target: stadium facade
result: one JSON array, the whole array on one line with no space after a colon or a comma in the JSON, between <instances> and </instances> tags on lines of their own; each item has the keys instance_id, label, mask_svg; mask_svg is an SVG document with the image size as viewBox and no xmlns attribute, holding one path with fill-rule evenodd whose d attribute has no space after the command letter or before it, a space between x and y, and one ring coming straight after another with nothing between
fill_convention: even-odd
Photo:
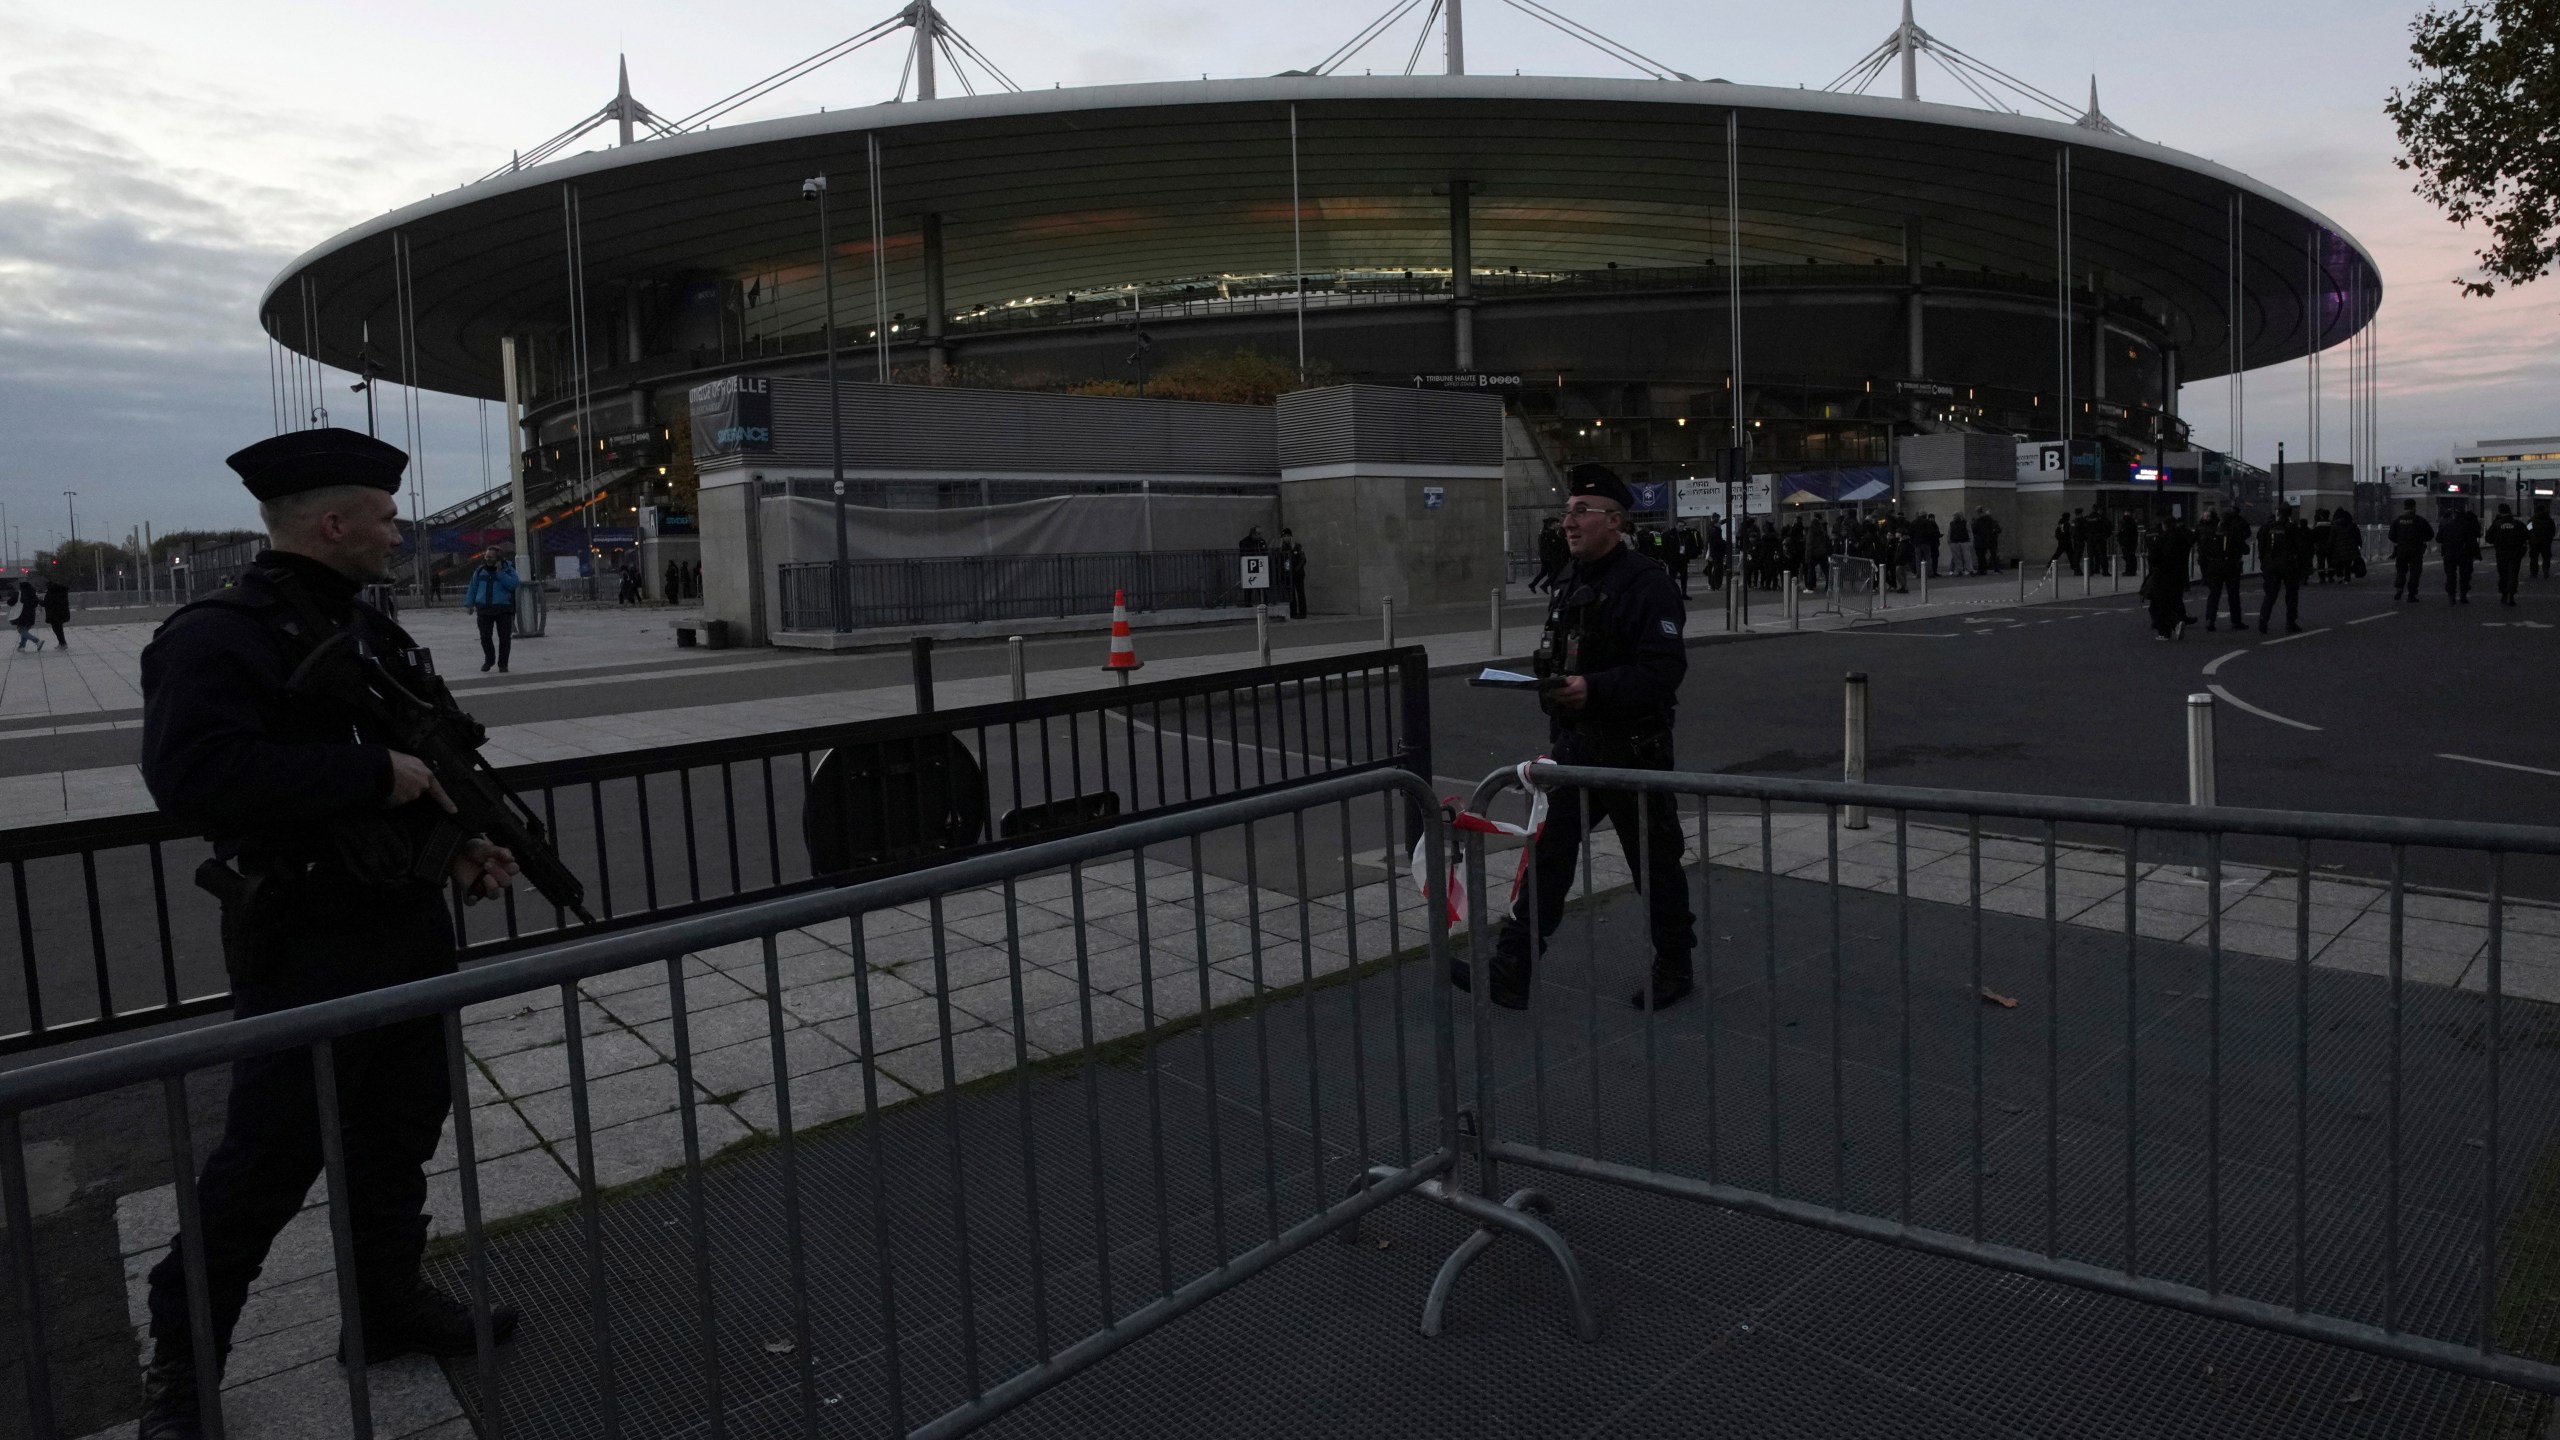
<instances>
[{"instance_id":1,"label":"stadium facade","mask_svg":"<svg viewBox=\"0 0 2560 1440\"><path fill-rule=\"evenodd\" d=\"M839 363L852 381L1046 389L1132 384L1196 352L1260 351L1320 380L1491 391L1548 472L1596 459L1655 483L1713 474L1728 445L1794 503L1876 493L1918 509L1990 506L2021 536L2073 505L2164 507L2235 486L2242 467L2196 445L2177 409L2181 387L2333 348L2366 331L2382 296L2374 261L2338 224L2256 179L2123 133L2091 108L2080 124L1899 98L1687 80L1295 74L910 101L651 138L503 172L348 230L289 264L260 302L264 328L305 363L412 375L425 389L509 398L505 351L512 348L529 485L600 515L640 499L694 387L740 375L820 375L826 299L809 177L830 176ZM2065 441L2058 468L2020 470L2017 441ZM493 492L441 518L485 517L503 504ZM1536 484L1513 484L1515 511L1546 503ZM1524 513L1504 528L1515 551L1529 534Z\"/></svg>"}]
</instances>

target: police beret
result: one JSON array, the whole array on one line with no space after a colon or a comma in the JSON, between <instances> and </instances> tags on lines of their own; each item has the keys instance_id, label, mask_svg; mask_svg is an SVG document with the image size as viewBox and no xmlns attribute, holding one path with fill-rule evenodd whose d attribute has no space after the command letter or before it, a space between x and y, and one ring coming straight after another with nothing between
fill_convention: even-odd
<instances>
[{"instance_id":1,"label":"police beret","mask_svg":"<svg viewBox=\"0 0 2560 1440\"><path fill-rule=\"evenodd\" d=\"M1624 512L1633 508L1632 492L1613 471L1599 464L1586 463L1573 466L1568 475L1568 491L1571 496L1590 496L1608 501Z\"/></svg>"},{"instance_id":2,"label":"police beret","mask_svg":"<svg viewBox=\"0 0 2560 1440\"><path fill-rule=\"evenodd\" d=\"M261 502L321 488L349 485L367 486L396 494L409 457L401 449L370 436L342 428L330 427L289 432L255 443L227 457L226 464L241 476L245 487Z\"/></svg>"}]
</instances>

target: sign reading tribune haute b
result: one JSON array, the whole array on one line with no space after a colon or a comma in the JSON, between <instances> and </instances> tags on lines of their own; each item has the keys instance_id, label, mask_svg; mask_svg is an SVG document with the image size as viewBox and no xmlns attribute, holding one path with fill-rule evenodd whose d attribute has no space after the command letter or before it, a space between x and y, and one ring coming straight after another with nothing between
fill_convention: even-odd
<instances>
[{"instance_id":1,"label":"sign reading tribune haute b","mask_svg":"<svg viewBox=\"0 0 2560 1440\"><path fill-rule=\"evenodd\" d=\"M728 377L691 388L688 393L694 459L699 460L741 452L764 453L773 450L771 381L764 377Z\"/></svg>"}]
</instances>

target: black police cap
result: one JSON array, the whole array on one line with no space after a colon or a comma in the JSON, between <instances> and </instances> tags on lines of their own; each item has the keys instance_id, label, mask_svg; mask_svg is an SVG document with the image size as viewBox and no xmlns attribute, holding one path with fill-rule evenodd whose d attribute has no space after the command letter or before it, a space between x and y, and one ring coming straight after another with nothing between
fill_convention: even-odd
<instances>
[{"instance_id":1,"label":"black police cap","mask_svg":"<svg viewBox=\"0 0 2560 1440\"><path fill-rule=\"evenodd\" d=\"M1633 495L1621 479L1607 467L1592 463L1575 465L1568 474L1568 491L1571 496L1588 496L1608 501L1623 511L1632 511Z\"/></svg>"},{"instance_id":2,"label":"black police cap","mask_svg":"<svg viewBox=\"0 0 2560 1440\"><path fill-rule=\"evenodd\" d=\"M261 502L332 486L365 486L396 493L409 458L404 451L374 437L342 428L331 427L289 432L255 443L227 457L226 464L241 476L245 487Z\"/></svg>"}]
</instances>

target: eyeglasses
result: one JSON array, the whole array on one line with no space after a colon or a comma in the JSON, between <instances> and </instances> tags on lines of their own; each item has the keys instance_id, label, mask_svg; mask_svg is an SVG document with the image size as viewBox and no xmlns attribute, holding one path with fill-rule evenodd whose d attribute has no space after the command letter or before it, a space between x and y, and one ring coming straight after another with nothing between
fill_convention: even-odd
<instances>
[{"instance_id":1,"label":"eyeglasses","mask_svg":"<svg viewBox=\"0 0 2560 1440\"><path fill-rule=\"evenodd\" d=\"M1615 507L1580 504L1566 506L1561 513L1567 518L1581 518L1599 515L1613 515L1623 513Z\"/></svg>"}]
</instances>

